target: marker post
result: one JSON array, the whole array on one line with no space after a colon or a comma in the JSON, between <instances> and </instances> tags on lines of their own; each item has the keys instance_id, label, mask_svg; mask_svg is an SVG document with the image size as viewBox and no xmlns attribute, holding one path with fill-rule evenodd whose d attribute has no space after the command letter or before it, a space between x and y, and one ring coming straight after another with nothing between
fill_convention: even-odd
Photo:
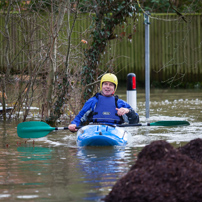
<instances>
[{"instance_id":1,"label":"marker post","mask_svg":"<svg viewBox=\"0 0 202 202\"><path fill-rule=\"evenodd\" d=\"M136 75L133 73L129 73L127 76L127 102L136 112L137 106L137 100L136 85Z\"/></svg>"}]
</instances>

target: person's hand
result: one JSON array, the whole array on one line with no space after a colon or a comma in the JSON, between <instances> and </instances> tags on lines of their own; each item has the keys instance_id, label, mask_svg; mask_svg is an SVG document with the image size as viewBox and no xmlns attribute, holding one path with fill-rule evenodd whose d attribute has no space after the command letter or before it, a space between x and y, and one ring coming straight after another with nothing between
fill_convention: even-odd
<instances>
[{"instance_id":1,"label":"person's hand","mask_svg":"<svg viewBox=\"0 0 202 202\"><path fill-rule=\"evenodd\" d=\"M127 108L116 108L118 116L123 116L125 114L129 113L130 110Z\"/></svg>"},{"instance_id":2,"label":"person's hand","mask_svg":"<svg viewBox=\"0 0 202 202\"><path fill-rule=\"evenodd\" d=\"M70 131L75 132L77 131L76 126L76 124L70 124L68 127Z\"/></svg>"}]
</instances>

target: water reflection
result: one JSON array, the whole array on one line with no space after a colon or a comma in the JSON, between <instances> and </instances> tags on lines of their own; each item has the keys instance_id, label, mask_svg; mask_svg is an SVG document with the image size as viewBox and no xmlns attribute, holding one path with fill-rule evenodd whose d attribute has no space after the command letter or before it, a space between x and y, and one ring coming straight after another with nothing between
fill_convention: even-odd
<instances>
[{"instance_id":1,"label":"water reflection","mask_svg":"<svg viewBox=\"0 0 202 202\"><path fill-rule=\"evenodd\" d=\"M51 153L53 150L53 148L37 147L17 147L17 151L19 152L19 157L18 155L19 160L24 161L31 161L33 160L42 161L46 160L51 159Z\"/></svg>"},{"instance_id":2,"label":"water reflection","mask_svg":"<svg viewBox=\"0 0 202 202\"><path fill-rule=\"evenodd\" d=\"M22 147L17 147L18 155L17 154L18 162L18 169L17 167L18 172L22 172L23 173L23 177L21 177L26 179L22 179L22 185L43 185L46 180L44 182L43 178L49 169L49 165L50 163L49 161L52 157L51 152L52 154L53 149L42 147L33 147L26 146ZM27 178L30 174L30 181L27 182Z\"/></svg>"},{"instance_id":3,"label":"water reflection","mask_svg":"<svg viewBox=\"0 0 202 202\"><path fill-rule=\"evenodd\" d=\"M95 191L100 193L102 195L110 190L113 185L115 181L125 174L128 170L128 158L126 148L120 147L87 147L83 148L78 148L78 150L77 155L80 160L78 165L81 171L82 173L83 171L84 177L83 182L88 184L89 186L90 184L90 189L85 200L94 201L100 198L100 197L101 196L96 193L95 195Z\"/></svg>"},{"instance_id":4,"label":"water reflection","mask_svg":"<svg viewBox=\"0 0 202 202\"><path fill-rule=\"evenodd\" d=\"M46 184L47 180L47 172L49 172L48 168L50 163L50 159L52 159L52 154L53 149L41 147L30 147L28 143L26 146L19 147L15 145L10 141L9 147L0 150L0 191L0 200L3 199L3 200L8 199L11 201L26 199L31 199L38 198L43 194L39 194L38 190Z\"/></svg>"}]
</instances>

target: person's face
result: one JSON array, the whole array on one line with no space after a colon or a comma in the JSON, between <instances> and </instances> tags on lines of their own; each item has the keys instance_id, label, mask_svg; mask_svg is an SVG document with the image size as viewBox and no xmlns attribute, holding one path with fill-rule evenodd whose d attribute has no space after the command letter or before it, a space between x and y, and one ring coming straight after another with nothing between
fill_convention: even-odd
<instances>
[{"instance_id":1,"label":"person's face","mask_svg":"<svg viewBox=\"0 0 202 202\"><path fill-rule=\"evenodd\" d=\"M105 81L107 82L103 82L102 87L102 94L105 96L112 96L110 95L114 94L115 86L113 83L109 82Z\"/></svg>"}]
</instances>

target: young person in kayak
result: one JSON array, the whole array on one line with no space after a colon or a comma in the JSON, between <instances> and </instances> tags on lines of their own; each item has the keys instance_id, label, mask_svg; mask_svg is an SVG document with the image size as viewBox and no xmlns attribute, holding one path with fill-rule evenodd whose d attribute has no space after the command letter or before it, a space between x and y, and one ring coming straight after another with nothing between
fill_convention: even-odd
<instances>
[{"instance_id":1,"label":"young person in kayak","mask_svg":"<svg viewBox=\"0 0 202 202\"><path fill-rule=\"evenodd\" d=\"M114 94L116 90L118 85L118 81L116 76L114 74L108 73L104 75L101 77L100 88L101 92L96 94L85 103L82 109L68 127L73 132L77 131L76 127L81 125L85 122L87 121L95 123L112 124L118 124L127 123L131 124L140 122L139 121L139 116L131 107L128 103L123 100L118 98L118 96L114 96Z\"/></svg>"}]
</instances>

